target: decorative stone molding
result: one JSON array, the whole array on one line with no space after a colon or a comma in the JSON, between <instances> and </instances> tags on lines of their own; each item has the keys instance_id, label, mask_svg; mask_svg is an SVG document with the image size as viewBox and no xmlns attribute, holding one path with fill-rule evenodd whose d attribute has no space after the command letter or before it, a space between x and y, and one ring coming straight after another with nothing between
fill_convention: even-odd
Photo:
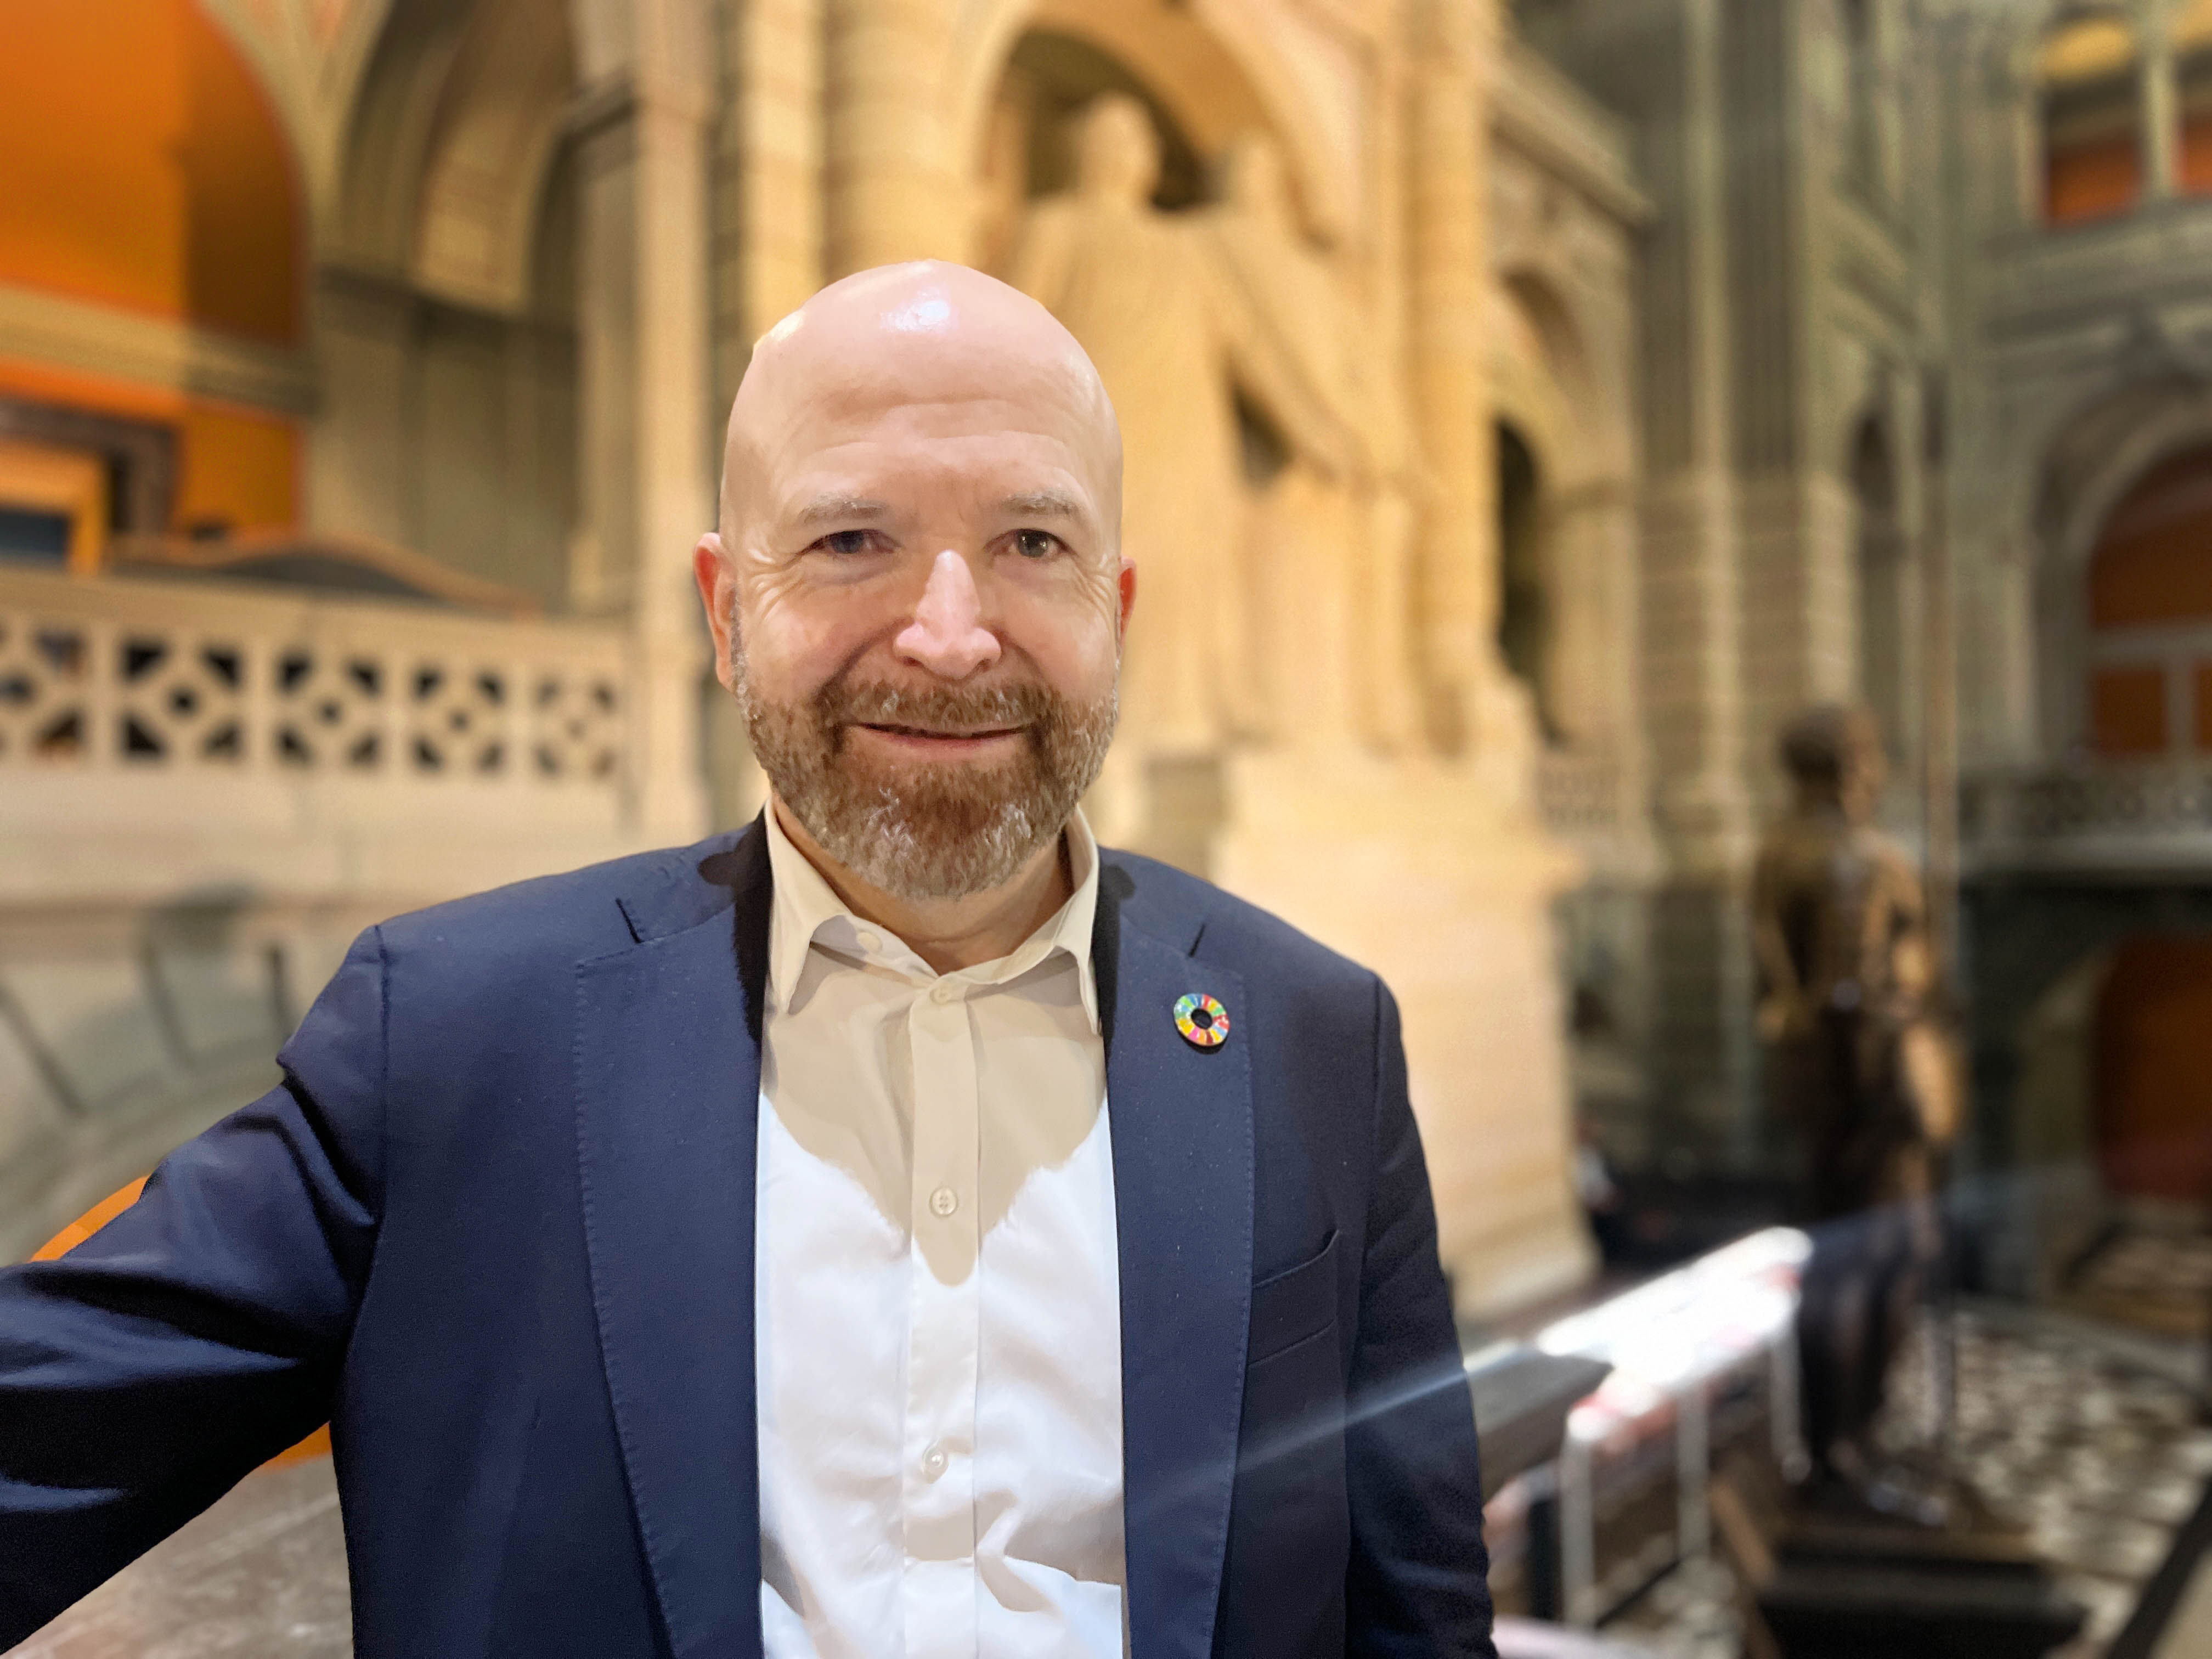
<instances>
[{"instance_id":1,"label":"decorative stone molding","mask_svg":"<svg viewBox=\"0 0 2212 1659\"><path fill-rule=\"evenodd\" d=\"M314 406L314 376L306 352L250 341L183 322L129 312L20 285L0 283L0 356L160 387L190 396L236 403L293 415L308 414Z\"/></svg>"}]
</instances>

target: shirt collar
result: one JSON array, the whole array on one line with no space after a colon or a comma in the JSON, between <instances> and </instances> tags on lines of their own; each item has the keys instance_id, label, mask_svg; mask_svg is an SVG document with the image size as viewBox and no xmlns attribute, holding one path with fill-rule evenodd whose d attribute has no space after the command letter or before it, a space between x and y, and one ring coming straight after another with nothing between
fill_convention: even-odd
<instances>
[{"instance_id":1,"label":"shirt collar","mask_svg":"<svg viewBox=\"0 0 2212 1659\"><path fill-rule=\"evenodd\" d=\"M773 890L770 934L769 997L778 1010L787 1010L801 990L811 954L817 944L837 955L862 960L921 981L939 976L886 927L854 916L818 871L783 831L772 800L764 814ZM1101 1030L1091 947L1101 867L1097 844L1079 808L1070 818L1064 831L1074 887L1064 905L1010 955L943 976L978 984L1000 984L1027 972L1060 950L1074 960L1085 1017L1094 1036Z\"/></svg>"}]
</instances>

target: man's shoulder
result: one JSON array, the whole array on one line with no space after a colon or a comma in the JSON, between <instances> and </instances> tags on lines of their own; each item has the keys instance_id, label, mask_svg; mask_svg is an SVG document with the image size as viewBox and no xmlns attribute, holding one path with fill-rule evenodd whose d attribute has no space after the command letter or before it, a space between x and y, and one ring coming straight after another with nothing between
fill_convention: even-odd
<instances>
[{"instance_id":1,"label":"man's shoulder","mask_svg":"<svg viewBox=\"0 0 2212 1659\"><path fill-rule=\"evenodd\" d=\"M1279 984L1289 982L1372 990L1377 977L1372 970L1316 940L1276 915L1182 870L1133 853L1103 848L1102 887L1114 893L1125 921L1182 950L1190 950L1240 972Z\"/></svg>"},{"instance_id":2,"label":"man's shoulder","mask_svg":"<svg viewBox=\"0 0 2212 1659\"><path fill-rule=\"evenodd\" d=\"M531 957L566 964L690 927L730 906L733 886L729 866L747 831L727 832L692 846L652 849L568 871L520 881L402 915L380 925L386 953L433 951L454 959Z\"/></svg>"}]
</instances>

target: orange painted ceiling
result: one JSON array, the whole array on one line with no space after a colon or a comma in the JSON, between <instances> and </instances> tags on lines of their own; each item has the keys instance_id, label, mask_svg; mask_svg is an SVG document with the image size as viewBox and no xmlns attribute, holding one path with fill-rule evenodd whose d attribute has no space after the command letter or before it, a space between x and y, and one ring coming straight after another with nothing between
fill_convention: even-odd
<instances>
[{"instance_id":1,"label":"orange painted ceiling","mask_svg":"<svg viewBox=\"0 0 2212 1659\"><path fill-rule=\"evenodd\" d=\"M255 77L221 30L187 0L0 0L0 280L271 341L296 342L301 329L301 240L296 175L277 117Z\"/></svg>"}]
</instances>

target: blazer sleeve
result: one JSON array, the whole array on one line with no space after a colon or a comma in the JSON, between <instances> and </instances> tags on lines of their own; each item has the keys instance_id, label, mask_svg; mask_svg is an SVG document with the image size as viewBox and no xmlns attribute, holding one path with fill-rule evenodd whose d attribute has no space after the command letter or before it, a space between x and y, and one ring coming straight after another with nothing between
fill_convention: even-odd
<instances>
[{"instance_id":1,"label":"blazer sleeve","mask_svg":"<svg viewBox=\"0 0 2212 1659\"><path fill-rule=\"evenodd\" d=\"M362 937L280 1057L283 1084L165 1158L135 1204L62 1259L0 1269L0 1650L21 1640L217 1498L246 1474L327 1419L335 1378L366 1276L379 1216L385 1054L383 951L374 930Z\"/></svg>"},{"instance_id":2,"label":"blazer sleeve","mask_svg":"<svg viewBox=\"0 0 2212 1659\"><path fill-rule=\"evenodd\" d=\"M1472 1402L1439 1256L1434 1207L1419 1133L1411 1110L1398 1010L1378 981L1374 1162L1348 1400L1346 1446L1352 1548L1347 1584L1347 1654L1366 1659L1495 1659L1483 1524L1483 1495Z\"/></svg>"}]
</instances>

